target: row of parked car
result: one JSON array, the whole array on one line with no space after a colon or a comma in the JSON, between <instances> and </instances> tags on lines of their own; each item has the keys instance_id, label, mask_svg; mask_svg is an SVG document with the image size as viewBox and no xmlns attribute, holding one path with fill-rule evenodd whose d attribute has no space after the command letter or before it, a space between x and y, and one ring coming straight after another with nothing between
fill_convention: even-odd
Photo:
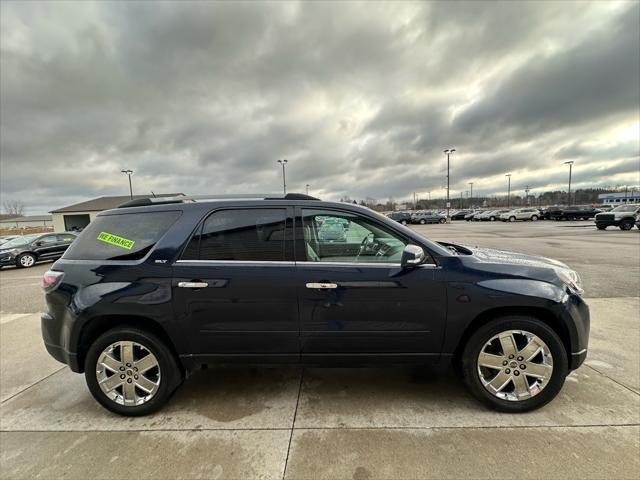
<instances>
[{"instance_id":1,"label":"row of parked car","mask_svg":"<svg viewBox=\"0 0 640 480\"><path fill-rule=\"evenodd\" d=\"M526 207L513 209L506 208L496 209L465 209L450 211L451 220L482 221L501 221L505 222L551 220L559 221L566 220L589 220L594 219L598 229L604 230L609 226L616 226L623 230L630 230L634 224L638 225L638 218L640 214L640 205L621 205L614 208L610 206L595 207L587 205L579 205L575 206L555 206L543 208ZM398 211L387 214L389 218L403 224L421 224L446 223L446 211L420 210L422 211Z\"/></svg>"}]
</instances>

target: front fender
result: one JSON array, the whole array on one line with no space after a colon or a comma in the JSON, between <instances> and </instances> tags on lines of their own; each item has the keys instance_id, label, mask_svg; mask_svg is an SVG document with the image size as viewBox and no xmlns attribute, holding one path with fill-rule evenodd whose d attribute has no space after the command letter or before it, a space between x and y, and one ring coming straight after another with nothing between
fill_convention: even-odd
<instances>
[{"instance_id":1,"label":"front fender","mask_svg":"<svg viewBox=\"0 0 640 480\"><path fill-rule=\"evenodd\" d=\"M539 280L511 278L507 279L489 279L474 283L449 282L447 327L443 349L443 354L453 355L460 343L471 330L491 319L500 316L514 314L530 315L552 320L554 328L567 344L570 361L570 369L577 368L582 361L587 347L590 323L588 306L580 296L569 291L566 287Z\"/></svg>"}]
</instances>

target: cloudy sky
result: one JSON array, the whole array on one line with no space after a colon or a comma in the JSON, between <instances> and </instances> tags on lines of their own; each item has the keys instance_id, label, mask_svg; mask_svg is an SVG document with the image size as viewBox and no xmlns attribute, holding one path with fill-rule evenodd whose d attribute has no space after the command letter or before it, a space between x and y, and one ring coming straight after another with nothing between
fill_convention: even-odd
<instances>
[{"instance_id":1,"label":"cloudy sky","mask_svg":"<svg viewBox=\"0 0 640 480\"><path fill-rule=\"evenodd\" d=\"M1 198L23 200L31 215L100 195L129 193L122 167L134 169L134 193L179 191L194 194L280 191L282 180L277 158L288 158L287 176L289 191L303 191L308 182L312 193L325 199L374 197L379 200L409 198L415 190L421 197L442 195L447 168L442 149L455 146L450 183L454 196L474 181L474 194L505 194L505 173L512 172L512 189L519 194L527 184L536 192L565 187L569 171L562 162L573 159L575 186L639 184L640 77L640 2L463 2L401 3L125 2L1 2L0 87Z\"/></svg>"}]
</instances>

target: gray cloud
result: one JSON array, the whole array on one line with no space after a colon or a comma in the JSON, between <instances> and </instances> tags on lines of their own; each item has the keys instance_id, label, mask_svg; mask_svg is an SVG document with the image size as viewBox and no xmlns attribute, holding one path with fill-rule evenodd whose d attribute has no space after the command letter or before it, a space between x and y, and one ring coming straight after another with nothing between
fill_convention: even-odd
<instances>
[{"instance_id":1,"label":"gray cloud","mask_svg":"<svg viewBox=\"0 0 640 480\"><path fill-rule=\"evenodd\" d=\"M287 158L289 188L303 192L306 182L322 198L353 197L408 198L413 191L440 193L446 175L442 148L456 146L452 167L452 188L459 193L473 180L475 193L502 193L505 172L513 172L513 187L558 188L566 179L565 159L574 159L576 183L586 186L638 182L640 94L640 16L638 2L434 2L430 3L214 2L2 2L0 20L0 185L3 197L23 199L34 214L91 196L126 193L126 180L118 171L123 167L133 168L136 192L161 191L207 192L278 191L282 183L276 158Z\"/></svg>"}]
</instances>

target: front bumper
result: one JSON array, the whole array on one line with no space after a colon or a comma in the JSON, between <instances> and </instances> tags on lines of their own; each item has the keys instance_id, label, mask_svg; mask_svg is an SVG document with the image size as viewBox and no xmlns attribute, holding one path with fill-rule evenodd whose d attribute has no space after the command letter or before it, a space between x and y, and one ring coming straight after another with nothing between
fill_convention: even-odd
<instances>
[{"instance_id":1,"label":"front bumper","mask_svg":"<svg viewBox=\"0 0 640 480\"><path fill-rule=\"evenodd\" d=\"M16 256L13 254L2 253L4 254L0 254L0 266L4 266L15 265Z\"/></svg>"},{"instance_id":2,"label":"front bumper","mask_svg":"<svg viewBox=\"0 0 640 480\"><path fill-rule=\"evenodd\" d=\"M565 324L569 328L571 340L569 362L568 366L570 371L577 369L583 363L587 356L589 335L590 331L590 312L588 307L583 298L577 294L571 293L565 298L564 307Z\"/></svg>"},{"instance_id":3,"label":"front bumper","mask_svg":"<svg viewBox=\"0 0 640 480\"><path fill-rule=\"evenodd\" d=\"M597 226L602 226L606 227L611 226L619 226L621 222L620 220L600 220L596 219L595 222Z\"/></svg>"}]
</instances>

